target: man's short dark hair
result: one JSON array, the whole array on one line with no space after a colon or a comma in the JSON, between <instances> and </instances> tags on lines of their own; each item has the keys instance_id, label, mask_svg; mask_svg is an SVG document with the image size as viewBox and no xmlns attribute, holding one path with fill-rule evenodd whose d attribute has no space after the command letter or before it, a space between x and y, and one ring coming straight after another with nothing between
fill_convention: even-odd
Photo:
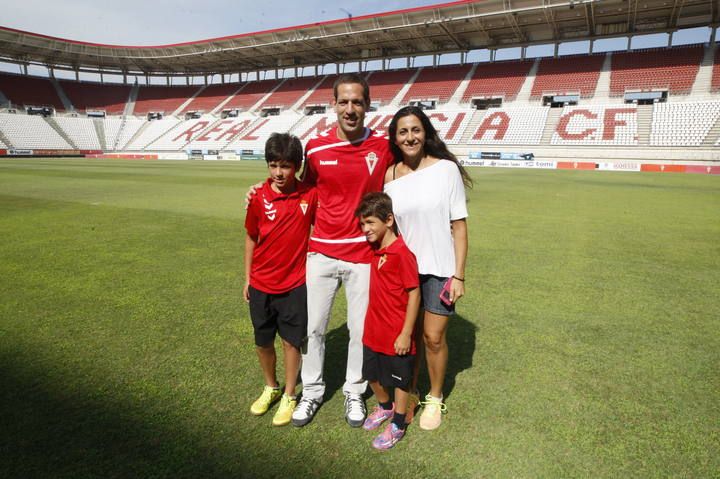
<instances>
[{"instance_id":1,"label":"man's short dark hair","mask_svg":"<svg viewBox=\"0 0 720 479\"><path fill-rule=\"evenodd\" d=\"M370 91L369 86L367 82L364 77L357 73L346 73L340 75L335 81L333 86L333 90L334 98L337 102L338 94L338 89L339 85L344 84L360 84L363 89L363 97L366 103L366 107L370 107Z\"/></svg>"},{"instance_id":2,"label":"man's short dark hair","mask_svg":"<svg viewBox=\"0 0 720 479\"><path fill-rule=\"evenodd\" d=\"M266 142L265 147L265 158L266 162L277 161L285 161L294 164L295 168L299 169L302 163L303 157L303 148L301 142L296 136L285 133L272 133Z\"/></svg>"}]
</instances>

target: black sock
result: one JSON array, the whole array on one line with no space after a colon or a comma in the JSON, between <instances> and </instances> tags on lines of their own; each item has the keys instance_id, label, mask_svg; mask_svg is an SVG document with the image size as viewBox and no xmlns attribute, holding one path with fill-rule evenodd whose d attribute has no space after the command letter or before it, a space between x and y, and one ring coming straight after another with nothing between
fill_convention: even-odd
<instances>
[{"instance_id":1,"label":"black sock","mask_svg":"<svg viewBox=\"0 0 720 479\"><path fill-rule=\"evenodd\" d=\"M385 410L391 410L393 407L392 401L390 400L386 402L379 402L380 407Z\"/></svg>"},{"instance_id":2,"label":"black sock","mask_svg":"<svg viewBox=\"0 0 720 479\"><path fill-rule=\"evenodd\" d=\"M406 425L405 423L406 415L407 414L400 414L396 412L393 416L392 421L398 428L399 429L405 429Z\"/></svg>"}]
</instances>

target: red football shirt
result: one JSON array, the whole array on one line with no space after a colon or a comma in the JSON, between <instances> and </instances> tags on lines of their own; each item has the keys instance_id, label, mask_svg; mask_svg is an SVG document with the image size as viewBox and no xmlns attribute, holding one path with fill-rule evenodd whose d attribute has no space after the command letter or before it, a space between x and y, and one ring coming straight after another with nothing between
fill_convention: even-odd
<instances>
[{"instance_id":1,"label":"red football shirt","mask_svg":"<svg viewBox=\"0 0 720 479\"><path fill-rule=\"evenodd\" d=\"M405 319L409 295L408 290L419 287L419 278L416 259L412 252L408 249L401 236L386 248L375 251L371 264L369 302L364 328L363 343L373 351L388 355L396 355L394 347L395 340L402 330ZM414 335L412 335L410 354L416 354Z\"/></svg>"},{"instance_id":2,"label":"red football shirt","mask_svg":"<svg viewBox=\"0 0 720 479\"><path fill-rule=\"evenodd\" d=\"M259 290L271 294L278 294L286 292L305 283L305 267L309 233L316 214L318 201L316 189L299 181L296 192L288 194L275 192L271 186L272 180L268 179L252 198L246 214L245 227L250 237L257 242L253 254L250 277L250 285Z\"/></svg>"},{"instance_id":3,"label":"red football shirt","mask_svg":"<svg viewBox=\"0 0 720 479\"><path fill-rule=\"evenodd\" d=\"M335 128L307 141L306 156L303 178L307 183L317 186L319 200L322 207L318 210L315 225L309 246L310 251L322 253L327 256L355 263L369 263L372 257L372 249L360 229L358 221L354 213L362 198L368 192L382 191L385 172L388 166L394 162L387 137L366 127L363 137L353 142L338 139Z\"/></svg>"}]
</instances>

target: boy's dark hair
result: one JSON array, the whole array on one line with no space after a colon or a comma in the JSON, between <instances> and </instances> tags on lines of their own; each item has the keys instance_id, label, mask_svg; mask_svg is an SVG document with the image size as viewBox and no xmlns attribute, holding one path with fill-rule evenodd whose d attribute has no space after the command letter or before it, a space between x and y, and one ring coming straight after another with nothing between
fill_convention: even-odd
<instances>
[{"instance_id":1,"label":"boy's dark hair","mask_svg":"<svg viewBox=\"0 0 720 479\"><path fill-rule=\"evenodd\" d=\"M299 170L303 159L303 148L301 142L296 136L285 133L272 133L266 142L265 147L265 159L267 163L274 161L285 161L294 164L295 168Z\"/></svg>"},{"instance_id":2,"label":"boy's dark hair","mask_svg":"<svg viewBox=\"0 0 720 479\"><path fill-rule=\"evenodd\" d=\"M355 212L355 216L359 219L374 216L384 222L393 214L391 197L383 192L371 192L366 194L365 194ZM395 234L398 234L397 223L393 221L392 229Z\"/></svg>"},{"instance_id":3,"label":"boy's dark hair","mask_svg":"<svg viewBox=\"0 0 720 479\"><path fill-rule=\"evenodd\" d=\"M363 97L368 108L370 107L370 91L369 86L367 82L364 77L359 74L355 73L346 73L340 75L335 81L333 85L333 90L334 98L337 102L338 94L338 89L339 85L344 84L360 84L363 89Z\"/></svg>"}]
</instances>

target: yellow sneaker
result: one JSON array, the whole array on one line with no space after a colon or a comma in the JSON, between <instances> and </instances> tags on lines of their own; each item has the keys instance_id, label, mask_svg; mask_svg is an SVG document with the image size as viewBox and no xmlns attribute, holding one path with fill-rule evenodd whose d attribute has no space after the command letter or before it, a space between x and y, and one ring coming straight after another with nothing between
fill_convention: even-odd
<instances>
[{"instance_id":1,"label":"yellow sneaker","mask_svg":"<svg viewBox=\"0 0 720 479\"><path fill-rule=\"evenodd\" d=\"M297 404L297 401L295 397L288 396L287 394L283 394L281 398L279 407L274 416L272 422L273 426L283 426L289 424L291 421L292 414Z\"/></svg>"},{"instance_id":2,"label":"yellow sneaker","mask_svg":"<svg viewBox=\"0 0 720 479\"><path fill-rule=\"evenodd\" d=\"M426 430L433 430L438 428L442 421L442 414L445 414L447 410L446 405L442 402L442 398L436 398L430 395L426 395L425 400L422 404L424 408L419 421L419 428Z\"/></svg>"},{"instance_id":3,"label":"yellow sneaker","mask_svg":"<svg viewBox=\"0 0 720 479\"><path fill-rule=\"evenodd\" d=\"M271 405L278 400L282 393L279 388L273 388L265 385L262 393L252 405L250 409L251 413L258 416L266 413Z\"/></svg>"}]
</instances>

